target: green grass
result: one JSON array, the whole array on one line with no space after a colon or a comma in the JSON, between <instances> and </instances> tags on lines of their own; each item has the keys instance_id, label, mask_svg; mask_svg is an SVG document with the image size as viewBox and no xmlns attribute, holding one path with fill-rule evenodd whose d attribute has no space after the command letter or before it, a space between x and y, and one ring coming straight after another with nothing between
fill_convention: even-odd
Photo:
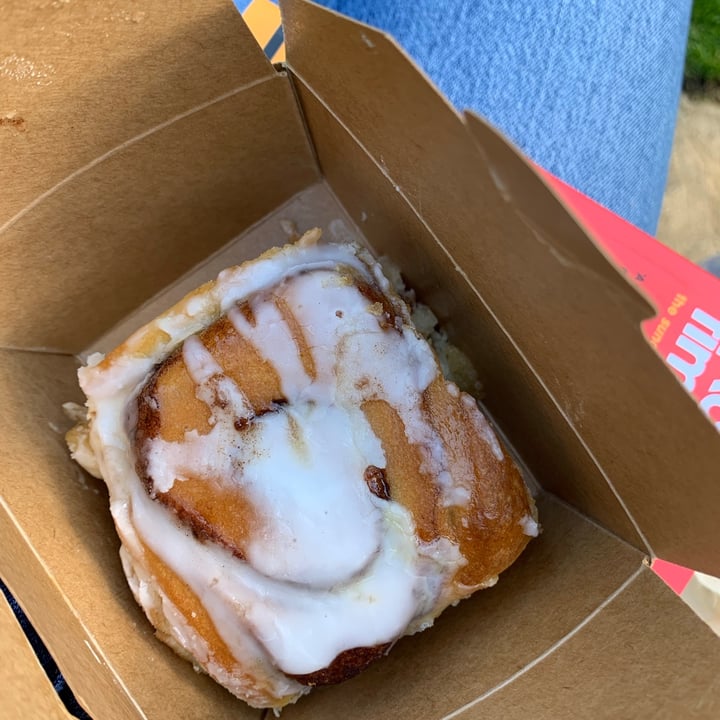
<instances>
[{"instance_id":1,"label":"green grass","mask_svg":"<svg viewBox=\"0 0 720 720\"><path fill-rule=\"evenodd\" d=\"M720 0L695 0L693 6L685 68L685 83L694 86L717 87L720 83Z\"/></svg>"}]
</instances>

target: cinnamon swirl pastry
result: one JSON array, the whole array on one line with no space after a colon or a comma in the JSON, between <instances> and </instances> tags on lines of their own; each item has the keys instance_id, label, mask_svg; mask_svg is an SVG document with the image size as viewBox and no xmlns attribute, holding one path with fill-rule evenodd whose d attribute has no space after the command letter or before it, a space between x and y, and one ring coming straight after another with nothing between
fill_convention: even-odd
<instances>
[{"instance_id":1,"label":"cinnamon swirl pastry","mask_svg":"<svg viewBox=\"0 0 720 720\"><path fill-rule=\"evenodd\" d=\"M134 595L164 641L252 706L280 708L316 686L350 678L384 653L398 637L427 628L445 607L496 581L537 532L535 508L519 472L474 401L441 374L434 351L413 327L408 309L368 253L356 246L320 244L317 229L292 245L269 251L254 261L227 270L142 329L106 357L94 356L78 374L87 398L87 419L67 437L75 458L108 484L113 517L122 542L122 562Z\"/></svg>"}]
</instances>

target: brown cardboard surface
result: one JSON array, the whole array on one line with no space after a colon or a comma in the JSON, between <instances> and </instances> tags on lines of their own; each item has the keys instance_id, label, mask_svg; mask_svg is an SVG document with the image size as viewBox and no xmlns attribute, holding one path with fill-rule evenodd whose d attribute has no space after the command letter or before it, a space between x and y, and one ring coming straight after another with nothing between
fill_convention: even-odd
<instances>
[{"instance_id":1,"label":"brown cardboard surface","mask_svg":"<svg viewBox=\"0 0 720 720\"><path fill-rule=\"evenodd\" d=\"M599 482L610 482L609 492L618 494L651 553L710 572L720 572L720 560L714 549L720 485L711 481L720 465L720 437L640 334L639 322L652 312L649 306L602 254L533 171L500 136L472 117L468 128L394 44L380 33L305 2L283 2L290 69L321 99L375 161L386 182L408 202L455 263L462 267L464 278L514 346L512 352L526 364L561 417L562 445L580 442ZM558 472L551 462L532 467L541 483L561 495L636 545L638 530L626 531L615 502L594 503L601 491L582 497L572 483L584 468L577 463L571 473ZM523 455L538 445L533 426L523 425L521 420L538 417L536 412L514 413L506 395L486 403ZM313 130L324 172L339 153L323 151L324 134ZM521 403L537 405L537 387ZM303 94L306 115L317 114Z\"/></svg>"},{"instance_id":2,"label":"brown cardboard surface","mask_svg":"<svg viewBox=\"0 0 720 720\"><path fill-rule=\"evenodd\" d=\"M77 591L104 584L104 569L93 562L94 554L111 551L117 558L117 541L112 535L107 509L107 495L69 463L63 447L62 429L68 425L61 410L62 401L80 399L73 378L77 364L72 357L0 351L1 373L0 400L4 409L3 448L0 475L0 533L3 549L0 559L0 573L68 675L69 682L77 683L81 701L101 701L97 708L116 711L118 717L133 717L132 703L123 693L104 662L95 658L96 644L83 628L84 622L69 605L60 585L69 584ZM121 592L120 584L116 584L114 590ZM85 603L93 602L90 594Z\"/></svg>"},{"instance_id":3,"label":"brown cardboard surface","mask_svg":"<svg viewBox=\"0 0 720 720\"><path fill-rule=\"evenodd\" d=\"M460 720L493 719L522 720L528 717L548 720L561 717L583 717L612 720L619 718L651 718L659 720L674 720L678 718L712 718L720 715L720 643L709 628L698 623L697 619L649 569L645 570L585 626L551 654L512 682L465 711L452 716ZM614 665L611 669L601 661L612 657Z\"/></svg>"},{"instance_id":4,"label":"brown cardboard surface","mask_svg":"<svg viewBox=\"0 0 720 720\"><path fill-rule=\"evenodd\" d=\"M201 3L170 0L165 3L150 3L137 0L106 0L100 4L87 0L31 0L3 3L0 90L0 118L9 117L16 122L0 125L0 181L2 188L0 225L75 171L131 139L176 116L245 85L274 75L273 69L230 3L218 1Z\"/></svg>"},{"instance_id":5,"label":"brown cardboard surface","mask_svg":"<svg viewBox=\"0 0 720 720\"><path fill-rule=\"evenodd\" d=\"M40 665L38 660L8 604L0 597L0 655L3 659L0 669L0 683L3 688L0 701L3 705L3 717L7 720L26 720L33 718L48 720L66 720L70 717Z\"/></svg>"},{"instance_id":6,"label":"brown cardboard surface","mask_svg":"<svg viewBox=\"0 0 720 720\"><path fill-rule=\"evenodd\" d=\"M15 8L3 31L16 38L18 56L34 57L36 46L69 66L59 67L48 86L28 87L29 80L0 77L12 105L33 107L23 134L1 126L0 143L5 189L0 200L0 241L3 257L0 279L6 311L0 324L0 345L77 351L145 299L318 177L287 79L272 70L232 6L223 2L163 9L157 4L137 22L109 19L117 5L70 10L66 26L60 9L48 10L48 27L32 32L42 19ZM80 119L69 118L59 136L56 120L78 110L86 93L94 99ZM75 28L73 39L84 52L65 57L64 27ZM50 36L53 41L48 48L41 44ZM68 131L78 125L77 137Z\"/></svg>"},{"instance_id":7,"label":"brown cardboard surface","mask_svg":"<svg viewBox=\"0 0 720 720\"><path fill-rule=\"evenodd\" d=\"M5 312L0 343L27 347L40 346L77 351L137 305L316 178L315 164L294 108L294 99L286 77L275 76L177 121L127 147L69 181L0 235L7 248L2 268Z\"/></svg>"},{"instance_id":8,"label":"brown cardboard surface","mask_svg":"<svg viewBox=\"0 0 720 720\"><path fill-rule=\"evenodd\" d=\"M532 170L497 132L475 117L468 116L469 127L505 189L513 198L514 212L530 232L515 238L514 249L524 260L521 267L507 261L494 266L499 273L514 273L514 288L529 290L521 300L524 310L521 323L511 321L512 307L504 311L502 295L492 297L492 306L519 344L536 373L540 376L570 424L581 437L641 529L655 555L683 565L720 573L720 556L717 551L717 513L720 506L720 483L716 482L720 465L720 435L643 337L638 324L637 295L629 286L618 291L577 255L576 248L589 244L582 232ZM454 255L463 265L470 260L465 247L458 247ZM533 291L533 279L542 278ZM552 483L548 488L564 492ZM472 212L463 221L472 222Z\"/></svg>"}]
</instances>

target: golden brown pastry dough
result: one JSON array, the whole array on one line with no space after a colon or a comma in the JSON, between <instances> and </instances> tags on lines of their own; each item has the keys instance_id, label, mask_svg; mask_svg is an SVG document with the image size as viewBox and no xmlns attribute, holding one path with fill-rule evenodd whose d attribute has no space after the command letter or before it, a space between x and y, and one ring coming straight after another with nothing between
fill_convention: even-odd
<instances>
[{"instance_id":1,"label":"golden brown pastry dough","mask_svg":"<svg viewBox=\"0 0 720 720\"><path fill-rule=\"evenodd\" d=\"M355 246L318 245L319 232L311 232L297 243L225 272L140 331L105 358L97 358L79 374L88 399L88 427L71 435L77 458L87 457L87 443L110 490L112 511L123 543L123 563L136 597L166 642L193 660L234 693L257 707L281 707L315 686L347 679L381 656L399 636L426 628L445 607L496 581L537 531L535 506L515 464L472 399L442 376L432 350L411 324L409 312L369 255Z\"/></svg>"}]
</instances>

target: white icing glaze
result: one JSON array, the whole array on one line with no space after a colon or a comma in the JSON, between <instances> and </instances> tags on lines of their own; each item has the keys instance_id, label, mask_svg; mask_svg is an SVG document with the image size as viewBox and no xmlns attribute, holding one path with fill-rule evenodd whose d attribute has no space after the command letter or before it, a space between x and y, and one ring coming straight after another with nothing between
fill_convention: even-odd
<instances>
[{"instance_id":1,"label":"white icing glaze","mask_svg":"<svg viewBox=\"0 0 720 720\"><path fill-rule=\"evenodd\" d=\"M458 386L452 382L447 382L446 387L448 394L454 398L459 397L460 393Z\"/></svg>"},{"instance_id":2,"label":"white icing glaze","mask_svg":"<svg viewBox=\"0 0 720 720\"><path fill-rule=\"evenodd\" d=\"M182 347L183 361L188 373L195 385L200 386L206 383L215 375L223 375L222 369L202 343L197 336L191 336L184 343Z\"/></svg>"},{"instance_id":3,"label":"white icing glaze","mask_svg":"<svg viewBox=\"0 0 720 720\"><path fill-rule=\"evenodd\" d=\"M539 534L539 526L536 520L529 515L525 515L520 519L519 524L521 525L524 534L530 537L537 537Z\"/></svg>"},{"instance_id":4,"label":"white icing glaze","mask_svg":"<svg viewBox=\"0 0 720 720\"><path fill-rule=\"evenodd\" d=\"M200 598L234 657L263 668L279 695L304 691L276 670L303 674L326 667L343 649L387 643L406 631L429 625L444 582L465 562L456 545L444 539L426 545L417 541L409 512L396 503L374 497L362 479L366 466L385 467L383 448L359 408L365 400L384 399L402 416L408 438L422 453L423 469L436 475L444 504L466 504L470 499L468 467L450 470L443 445L422 414L420 397L439 372L431 348L410 328L382 330L371 302L335 270L344 265L387 291L389 281L352 246L295 246L224 272L202 298L196 295L150 325L127 343L142 346L143 334L161 328L169 337L158 354L126 353L110 365L80 369L81 384L88 397L92 424L91 443L111 495L111 508L121 537L135 558L142 558L141 538ZM155 438L145 450L155 492L164 492L187 477L210 477L241 486L268 530L252 540L247 550L248 564L212 543L198 543L166 508L150 499L135 472L131 447L133 401L155 364L183 342L183 360L196 385L196 396L211 408L211 430L203 436L192 430L178 444ZM216 319L218 312L226 312L233 325L277 370L288 405L255 419L245 397L193 334ZM278 305L269 299L270 289L291 307L313 358L314 372L310 377ZM497 457L503 458L498 441L473 402L472 418ZM249 300L255 321L252 325L234 305ZM239 436L232 422L240 416L252 422ZM394 307L402 325L409 322L404 306ZM185 648L189 640L179 628L176 640Z\"/></svg>"},{"instance_id":5,"label":"white icing glaze","mask_svg":"<svg viewBox=\"0 0 720 720\"><path fill-rule=\"evenodd\" d=\"M494 455L498 461L503 461L504 455L501 445L494 431L486 418L480 410L474 398L466 393L462 393L462 399L463 403L470 415L476 431L485 441L491 449Z\"/></svg>"},{"instance_id":6,"label":"white icing glaze","mask_svg":"<svg viewBox=\"0 0 720 720\"><path fill-rule=\"evenodd\" d=\"M248 339L267 360L271 358L281 380L283 392L286 398L299 398L302 390L310 385L311 381L305 372L299 353L293 350L295 343L289 327L285 322L276 305L272 302L265 302L255 307L255 326L251 325L237 308L231 308L228 313L228 317L238 333Z\"/></svg>"},{"instance_id":7,"label":"white icing glaze","mask_svg":"<svg viewBox=\"0 0 720 720\"><path fill-rule=\"evenodd\" d=\"M333 407L306 405L280 411L278 415L266 415L258 420L253 460L248 460L244 468L244 480L255 506L262 509L267 518L266 531L253 539L248 551L250 563L261 572L271 577L328 588L345 582L364 569L380 549L383 514L379 502L372 496L363 480L363 472L368 465L385 466L382 448L360 412L350 414ZM300 435L288 443L290 417ZM356 443L354 437L359 434L365 435L365 443Z\"/></svg>"},{"instance_id":8,"label":"white icing glaze","mask_svg":"<svg viewBox=\"0 0 720 720\"><path fill-rule=\"evenodd\" d=\"M93 353L88 356L86 363L88 367L93 367L100 363L105 358L104 354L100 353Z\"/></svg>"},{"instance_id":9,"label":"white icing glaze","mask_svg":"<svg viewBox=\"0 0 720 720\"><path fill-rule=\"evenodd\" d=\"M263 532L255 537L247 550L250 563L261 573L285 581L328 587L344 582L363 569L379 549L382 514L363 480L364 470L370 463L383 468L386 460L380 445L361 412L347 413L336 407L300 405L264 415L239 437L233 427L231 417L223 412L208 435L188 432L182 444L153 439L147 452L149 475L153 478L155 491L166 492L175 479L182 480L190 476L222 479L226 483L242 487L262 522Z\"/></svg>"}]
</instances>

